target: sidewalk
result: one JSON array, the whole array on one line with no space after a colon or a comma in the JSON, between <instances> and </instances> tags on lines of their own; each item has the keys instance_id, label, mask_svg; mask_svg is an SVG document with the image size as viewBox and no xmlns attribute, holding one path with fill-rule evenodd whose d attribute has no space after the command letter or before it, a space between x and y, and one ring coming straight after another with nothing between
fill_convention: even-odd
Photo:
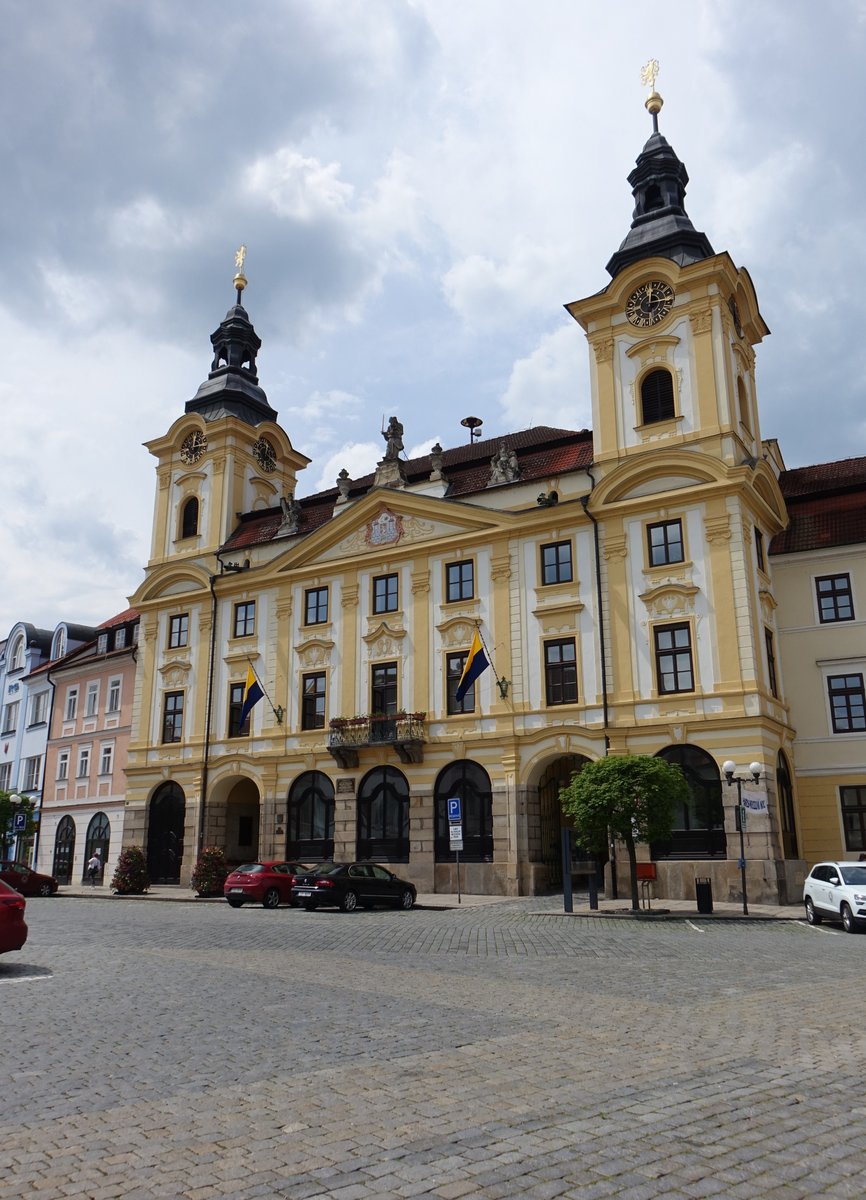
<instances>
[{"instance_id":1,"label":"sidewalk","mask_svg":"<svg viewBox=\"0 0 866 1200\"><path fill-rule=\"evenodd\" d=\"M587 895L575 894L573 914L565 914L561 896L532 897L462 894L459 903L456 893L418 893L416 907L427 909L467 909L521 900L533 916L567 916L637 920L691 919L696 922L724 920L777 920L800 921L805 919L802 904L780 906L748 903L748 916L743 914L741 901L714 901L712 914L699 914L694 900L653 899L649 910L632 913L629 898L615 900L599 899L599 908L595 911L589 910ZM116 897L108 886L70 885L59 888L58 897L166 902L193 902L199 904L223 903L222 897L199 898L190 888L177 885L153 885L145 895Z\"/></svg>"}]
</instances>

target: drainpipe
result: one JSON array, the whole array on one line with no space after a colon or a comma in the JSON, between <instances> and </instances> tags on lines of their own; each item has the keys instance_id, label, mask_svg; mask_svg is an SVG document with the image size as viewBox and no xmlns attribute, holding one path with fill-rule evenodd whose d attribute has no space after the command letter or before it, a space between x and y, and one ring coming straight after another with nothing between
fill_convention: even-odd
<instances>
[{"instance_id":1,"label":"drainpipe","mask_svg":"<svg viewBox=\"0 0 866 1200\"><path fill-rule=\"evenodd\" d=\"M601 674L603 709L603 725L605 754L609 754L610 740L608 732L609 724L609 705L606 660L606 637L602 598L600 540L599 523L589 508L591 493L580 498L584 512L593 524L594 542L595 580ZM618 899L615 845L613 838L609 838L609 854L611 865L611 883L612 899ZM596 483L591 471L588 467L587 472L594 490Z\"/></svg>"}]
</instances>

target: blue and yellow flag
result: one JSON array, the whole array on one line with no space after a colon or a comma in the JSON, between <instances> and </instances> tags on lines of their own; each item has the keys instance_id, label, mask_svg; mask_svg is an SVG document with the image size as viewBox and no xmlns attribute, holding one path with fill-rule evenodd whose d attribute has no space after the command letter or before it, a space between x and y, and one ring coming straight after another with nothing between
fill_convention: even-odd
<instances>
[{"instance_id":1,"label":"blue and yellow flag","mask_svg":"<svg viewBox=\"0 0 866 1200\"><path fill-rule=\"evenodd\" d=\"M242 706L239 719L239 728L243 727L253 707L263 697L263 691L257 680L251 665L247 673Z\"/></svg>"},{"instance_id":2,"label":"blue and yellow flag","mask_svg":"<svg viewBox=\"0 0 866 1200\"><path fill-rule=\"evenodd\" d=\"M456 703L461 702L469 689L477 679L489 665L477 629L474 634L470 648L455 694Z\"/></svg>"}]
</instances>

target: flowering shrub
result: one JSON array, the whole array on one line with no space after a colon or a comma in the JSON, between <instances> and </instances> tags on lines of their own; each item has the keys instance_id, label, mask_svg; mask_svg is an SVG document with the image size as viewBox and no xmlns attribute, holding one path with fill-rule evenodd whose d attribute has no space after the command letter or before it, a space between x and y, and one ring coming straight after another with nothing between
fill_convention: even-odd
<instances>
[{"instance_id":1,"label":"flowering shrub","mask_svg":"<svg viewBox=\"0 0 866 1200\"><path fill-rule=\"evenodd\" d=\"M191 887L200 896L221 896L223 892L223 885L229 872L224 851L216 847L206 847L201 850L191 876Z\"/></svg>"},{"instance_id":2,"label":"flowering shrub","mask_svg":"<svg viewBox=\"0 0 866 1200\"><path fill-rule=\"evenodd\" d=\"M139 846L131 846L123 849L120 854L110 888L117 894L124 895L142 894L148 890L150 884L144 852Z\"/></svg>"}]
</instances>

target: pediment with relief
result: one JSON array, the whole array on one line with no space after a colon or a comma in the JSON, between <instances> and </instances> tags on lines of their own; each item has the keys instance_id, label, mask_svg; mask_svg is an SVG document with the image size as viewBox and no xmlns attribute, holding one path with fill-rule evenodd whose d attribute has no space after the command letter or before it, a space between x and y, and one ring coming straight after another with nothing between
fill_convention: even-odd
<instances>
[{"instance_id":1,"label":"pediment with relief","mask_svg":"<svg viewBox=\"0 0 866 1200\"><path fill-rule=\"evenodd\" d=\"M443 648L460 648L470 644L476 627L476 621L460 617L451 617L435 626L440 636Z\"/></svg>"},{"instance_id":2,"label":"pediment with relief","mask_svg":"<svg viewBox=\"0 0 866 1200\"><path fill-rule=\"evenodd\" d=\"M339 541L322 551L318 558L322 562L367 554L388 547L402 547L414 543L444 541L464 534L475 527L438 520L429 520L411 514L399 513L389 508L383 508L371 518L357 525Z\"/></svg>"},{"instance_id":3,"label":"pediment with relief","mask_svg":"<svg viewBox=\"0 0 866 1200\"><path fill-rule=\"evenodd\" d=\"M401 628L393 628L386 622L380 622L378 626L362 637L368 648L368 653L371 658L393 655L400 652L403 639L406 637L406 630Z\"/></svg>"},{"instance_id":4,"label":"pediment with relief","mask_svg":"<svg viewBox=\"0 0 866 1200\"><path fill-rule=\"evenodd\" d=\"M639 597L645 604L651 616L670 617L691 614L694 610L694 597L700 590L695 586L672 582L666 582L641 593Z\"/></svg>"},{"instance_id":5,"label":"pediment with relief","mask_svg":"<svg viewBox=\"0 0 866 1200\"><path fill-rule=\"evenodd\" d=\"M320 638L311 638L296 646L295 649L302 667L311 668L329 665L332 651L334 646L334 641Z\"/></svg>"},{"instance_id":6,"label":"pediment with relief","mask_svg":"<svg viewBox=\"0 0 866 1200\"><path fill-rule=\"evenodd\" d=\"M187 659L173 659L166 662L159 668L159 672L162 677L164 686L173 687L183 686L191 669L191 662Z\"/></svg>"}]
</instances>

